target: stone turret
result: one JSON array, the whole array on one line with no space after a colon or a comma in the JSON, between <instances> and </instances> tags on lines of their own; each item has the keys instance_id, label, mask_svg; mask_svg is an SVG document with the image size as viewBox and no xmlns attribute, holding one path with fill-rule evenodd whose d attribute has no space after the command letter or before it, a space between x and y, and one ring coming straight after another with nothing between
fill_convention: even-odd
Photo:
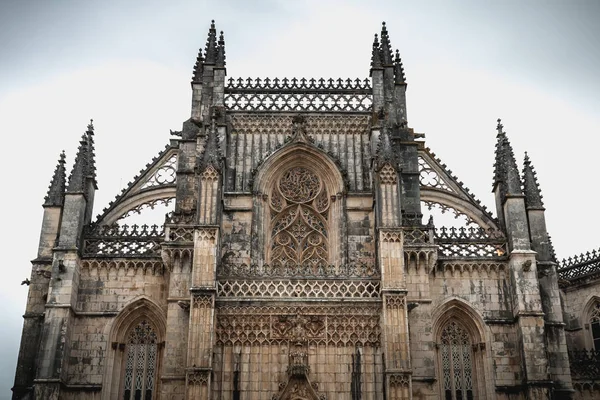
<instances>
[{"instance_id":1,"label":"stone turret","mask_svg":"<svg viewBox=\"0 0 600 400\"><path fill-rule=\"evenodd\" d=\"M494 189L497 209L501 227L506 231L509 253L509 265L510 283L514 292L512 299L512 310L519 337L528 345L521 348L522 381L527 398L545 398L550 391L551 383L548 373L549 360L547 356L546 333L544 326L544 315L541 302L535 252L531 250L526 209L521 180L512 147L504 131L500 119L498 119L496 152L495 156Z\"/></svg>"},{"instance_id":2,"label":"stone turret","mask_svg":"<svg viewBox=\"0 0 600 400\"><path fill-rule=\"evenodd\" d=\"M52 253L57 241L60 228L66 186L65 155L64 150L60 156L56 167L43 205L44 209L42 224L38 248L37 256L32 262L32 269L29 278L22 283L29 285L29 293L24 318L23 330L13 391L13 399L23 399L32 390L36 369L36 357L38 353L45 305L45 298L48 293L48 287L52 264Z\"/></svg>"},{"instance_id":3,"label":"stone turret","mask_svg":"<svg viewBox=\"0 0 600 400\"><path fill-rule=\"evenodd\" d=\"M208 128L215 113L219 114L218 123L219 129L223 130L225 125L222 112L214 110L223 108L226 70L225 65L225 45L224 34L221 30L218 38L214 19L210 26L204 50L204 56L200 48L193 70L192 81L192 95L191 118L183 123L179 145L177 180L176 213L191 214L197 209L198 198L197 197L198 179L196 175L197 169L198 154L202 154L206 141L205 133Z\"/></svg>"},{"instance_id":4,"label":"stone turret","mask_svg":"<svg viewBox=\"0 0 600 400\"><path fill-rule=\"evenodd\" d=\"M389 136L391 152L395 154L395 160L393 166L399 175L399 195L397 205L401 214L401 225L420 225L422 216L420 205L420 193L417 148L418 144L414 140L414 131L408 127L406 109L406 79L399 52L393 57L389 34L384 21L381 31L380 42L376 34L373 44L371 62L371 73L373 92L373 121L371 142L373 150L380 151L379 140L384 131Z\"/></svg>"},{"instance_id":5,"label":"stone turret","mask_svg":"<svg viewBox=\"0 0 600 400\"><path fill-rule=\"evenodd\" d=\"M84 226L90 224L95 191L97 187L96 179L94 143L93 139L94 131L93 122L91 121L82 137L69 179L64 197L58 244L53 250L50 273L51 274L44 314L43 334L40 341L40 350L41 360L37 366L35 393L35 398L56 399L61 398L61 389L65 383L68 358L70 351L70 338L73 322L73 317L80 277L80 258L81 238Z\"/></svg>"}]
</instances>

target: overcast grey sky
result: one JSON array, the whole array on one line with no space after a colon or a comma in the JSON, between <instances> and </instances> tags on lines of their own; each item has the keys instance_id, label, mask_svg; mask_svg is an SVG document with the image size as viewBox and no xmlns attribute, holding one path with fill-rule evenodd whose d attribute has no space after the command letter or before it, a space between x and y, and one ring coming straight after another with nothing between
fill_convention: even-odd
<instances>
[{"instance_id":1,"label":"overcast grey sky","mask_svg":"<svg viewBox=\"0 0 600 400\"><path fill-rule=\"evenodd\" d=\"M496 119L501 116L520 165L527 150L537 170L545 202L548 227L560 258L600 247L596 230L600 223L600 214L595 212L600 111L600 2L595 0L497 1L241 1L144 1L4 0L0 3L0 131L3 135L6 179L0 209L2 216L2 251L5 261L0 297L4 307L0 346L0 398L8 398L12 386L27 288L18 284L30 274L30 260L36 257L43 200L60 151L66 149L69 172L79 139L91 117L95 122L99 190L95 204L96 215L169 140L169 129L177 129L189 115L190 97L189 83L198 48L203 47L211 18L216 19L218 30L225 30L228 77L368 77L372 39L385 19L394 48L400 49L408 81L408 125L426 134L427 144L489 208L495 209L491 193Z\"/></svg>"}]
</instances>

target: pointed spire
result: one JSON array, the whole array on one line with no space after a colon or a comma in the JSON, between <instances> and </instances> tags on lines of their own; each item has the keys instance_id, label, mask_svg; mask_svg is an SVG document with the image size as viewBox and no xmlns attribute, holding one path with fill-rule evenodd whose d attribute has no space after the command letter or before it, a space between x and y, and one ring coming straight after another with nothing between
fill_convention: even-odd
<instances>
[{"instance_id":1,"label":"pointed spire","mask_svg":"<svg viewBox=\"0 0 600 400\"><path fill-rule=\"evenodd\" d=\"M93 180L94 186L97 190L96 173L95 156L94 133L93 119L90 119L90 123L88 124L86 133L88 141L86 160L86 173L85 177Z\"/></svg>"},{"instance_id":2,"label":"pointed spire","mask_svg":"<svg viewBox=\"0 0 600 400\"><path fill-rule=\"evenodd\" d=\"M85 187L84 183L85 179L85 161L87 150L87 135L83 134L79 145L73 168L69 176L69 180L68 185L67 192L83 192Z\"/></svg>"},{"instance_id":3,"label":"pointed spire","mask_svg":"<svg viewBox=\"0 0 600 400\"><path fill-rule=\"evenodd\" d=\"M499 184L503 185L500 192L504 195L522 195L522 185L512 147L503 129L503 126L500 119L498 119L497 130L497 136L498 140L496 146L496 155L494 185Z\"/></svg>"},{"instance_id":4,"label":"pointed spire","mask_svg":"<svg viewBox=\"0 0 600 400\"><path fill-rule=\"evenodd\" d=\"M537 179L536 173L526 151L524 160L523 177L524 188L524 192L526 199L527 208L532 209L544 209L544 205L542 199L543 197L541 193Z\"/></svg>"},{"instance_id":5,"label":"pointed spire","mask_svg":"<svg viewBox=\"0 0 600 400\"><path fill-rule=\"evenodd\" d=\"M497 141L495 147L495 152L494 175L494 186L501 181L504 174L503 170L504 164L502 160L503 156L502 150L503 148L503 142L505 135L503 131L503 126L499 117L497 123Z\"/></svg>"},{"instance_id":6,"label":"pointed spire","mask_svg":"<svg viewBox=\"0 0 600 400\"><path fill-rule=\"evenodd\" d=\"M216 33L215 22L213 19L211 22L211 26L209 30L205 50L205 64L214 64L216 60L217 52Z\"/></svg>"},{"instance_id":7,"label":"pointed spire","mask_svg":"<svg viewBox=\"0 0 600 400\"><path fill-rule=\"evenodd\" d=\"M372 47L371 69L376 69L381 68L382 64L380 46L377 33L374 36L374 41Z\"/></svg>"},{"instance_id":8,"label":"pointed spire","mask_svg":"<svg viewBox=\"0 0 600 400\"><path fill-rule=\"evenodd\" d=\"M67 192L83 192L86 187L85 182L88 178L92 179L95 187L96 187L96 173L94 155L94 146L93 137L94 133L93 120L90 120L90 124L88 124L86 132L82 135L73 167L69 179L67 190Z\"/></svg>"},{"instance_id":9,"label":"pointed spire","mask_svg":"<svg viewBox=\"0 0 600 400\"><path fill-rule=\"evenodd\" d=\"M222 67L224 67L226 63L225 48L224 34L221 30L218 42L217 52L216 59L216 65Z\"/></svg>"},{"instance_id":10,"label":"pointed spire","mask_svg":"<svg viewBox=\"0 0 600 400\"><path fill-rule=\"evenodd\" d=\"M48 192L45 198L44 206L62 206L63 204L66 185L65 155L64 149L60 155L58 163L56 167L49 187Z\"/></svg>"},{"instance_id":11,"label":"pointed spire","mask_svg":"<svg viewBox=\"0 0 600 400\"><path fill-rule=\"evenodd\" d=\"M393 65L392 51L391 48L389 37L386 26L385 22L382 22L381 39L381 52L382 62L384 66L388 66Z\"/></svg>"},{"instance_id":12,"label":"pointed spire","mask_svg":"<svg viewBox=\"0 0 600 400\"><path fill-rule=\"evenodd\" d=\"M194 66L192 80L193 83L198 83L202 82L203 69L203 65L204 61L202 54L202 48L200 48L198 52L198 54L195 65Z\"/></svg>"},{"instance_id":13,"label":"pointed spire","mask_svg":"<svg viewBox=\"0 0 600 400\"><path fill-rule=\"evenodd\" d=\"M406 80L402 62L400 56L399 51L400 50L396 49L394 65L395 83L398 84L402 84L406 85Z\"/></svg>"}]
</instances>

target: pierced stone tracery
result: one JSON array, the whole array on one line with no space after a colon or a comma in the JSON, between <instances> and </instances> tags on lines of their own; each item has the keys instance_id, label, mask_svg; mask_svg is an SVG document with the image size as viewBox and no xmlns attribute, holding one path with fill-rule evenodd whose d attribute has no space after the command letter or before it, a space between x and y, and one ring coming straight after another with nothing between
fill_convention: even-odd
<instances>
[{"instance_id":1,"label":"pierced stone tracery","mask_svg":"<svg viewBox=\"0 0 600 400\"><path fill-rule=\"evenodd\" d=\"M271 265L281 267L288 265L321 265L328 264L328 213L330 202L328 194L320 178L312 171L303 167L294 167L285 172L278 180L272 189L269 203L271 210L271 234L270 257Z\"/></svg>"},{"instance_id":2,"label":"pierced stone tracery","mask_svg":"<svg viewBox=\"0 0 600 400\"><path fill-rule=\"evenodd\" d=\"M157 336L155 331L146 320L143 320L130 332L127 345L127 357L124 380L124 392L123 397L125 400L134 399L152 399L155 383L155 373L157 361Z\"/></svg>"},{"instance_id":3,"label":"pierced stone tracery","mask_svg":"<svg viewBox=\"0 0 600 400\"><path fill-rule=\"evenodd\" d=\"M452 321L443 329L441 337L441 353L443 377L443 382L444 398L448 400L470 400L474 399L473 379L473 365L471 340L468 333L456 322Z\"/></svg>"}]
</instances>

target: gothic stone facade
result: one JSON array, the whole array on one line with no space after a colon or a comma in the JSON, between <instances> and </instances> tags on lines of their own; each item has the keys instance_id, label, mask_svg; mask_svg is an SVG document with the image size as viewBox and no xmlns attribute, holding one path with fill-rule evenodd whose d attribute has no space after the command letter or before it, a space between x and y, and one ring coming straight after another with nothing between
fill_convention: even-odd
<instances>
[{"instance_id":1,"label":"gothic stone facade","mask_svg":"<svg viewBox=\"0 0 600 400\"><path fill-rule=\"evenodd\" d=\"M68 181L63 154L55 171L46 200L38 254L33 263L21 345L13 393L13 399L354 399L426 399L430 400L598 398L598 353L567 350L600 348L600 310L595 283L597 253L568 261L562 273L554 256L544 222L544 207L530 160L520 174L506 133L498 122L494 186L497 208L494 218L407 125L405 74L397 51L394 58L385 24L372 47L370 80L226 80L224 39L212 25L193 71L191 117L168 145L96 219L91 218L96 185L93 124L85 131ZM125 225L128 216L162 204L174 205L161 226ZM455 214L458 226L443 227L423 215L436 210Z\"/></svg>"}]
</instances>

